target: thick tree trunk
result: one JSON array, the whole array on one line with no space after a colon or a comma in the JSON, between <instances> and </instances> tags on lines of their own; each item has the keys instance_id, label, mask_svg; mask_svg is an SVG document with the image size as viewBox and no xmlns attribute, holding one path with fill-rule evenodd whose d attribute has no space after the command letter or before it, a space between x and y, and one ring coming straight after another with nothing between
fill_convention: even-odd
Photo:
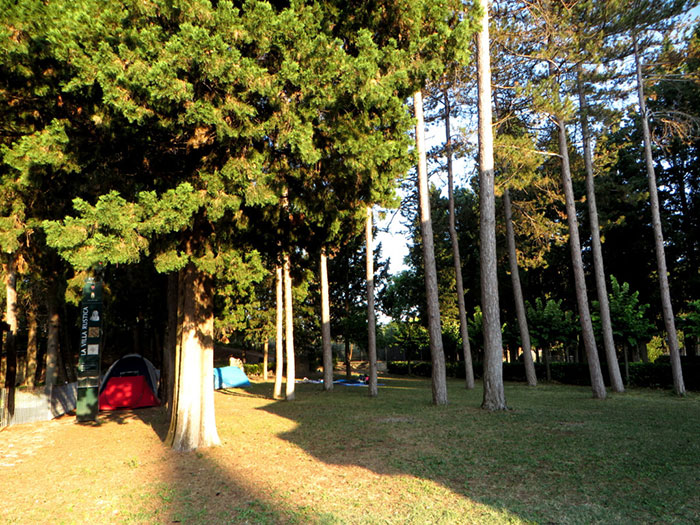
<instances>
[{"instance_id":1,"label":"thick tree trunk","mask_svg":"<svg viewBox=\"0 0 700 525\"><path fill-rule=\"evenodd\" d=\"M48 321L47 346L46 355L46 368L45 381L46 391L50 392L53 386L58 383L59 334L60 328L60 316L58 307L55 287L52 285L49 290L47 301Z\"/></svg>"},{"instance_id":2,"label":"thick tree trunk","mask_svg":"<svg viewBox=\"0 0 700 525\"><path fill-rule=\"evenodd\" d=\"M285 400L290 401L295 400L295 360L294 347L293 324L293 309L292 286L292 281L290 273L290 259L289 254L285 254L283 270L284 276L284 295L285 317L285 334L287 369L285 388Z\"/></svg>"},{"instance_id":3,"label":"thick tree trunk","mask_svg":"<svg viewBox=\"0 0 700 525\"><path fill-rule=\"evenodd\" d=\"M606 393L599 361L589 309L578 227L570 168L565 124L561 118L557 116L557 121L559 133L559 152L562 163L562 184L565 195L567 220L569 228L570 247L574 277L577 303L584 344L586 352L594 397L601 399L606 398Z\"/></svg>"},{"instance_id":4,"label":"thick tree trunk","mask_svg":"<svg viewBox=\"0 0 700 525\"><path fill-rule=\"evenodd\" d=\"M445 360L442 339L436 269L430 208L426 153L425 146L422 92L418 91L414 95L414 109L416 121L416 147L418 154L418 192L421 221L421 230L424 266L429 335L432 366L432 400L435 405L444 405L448 403L447 393Z\"/></svg>"},{"instance_id":5,"label":"thick tree trunk","mask_svg":"<svg viewBox=\"0 0 700 525\"><path fill-rule=\"evenodd\" d=\"M321 250L320 259L321 302L321 320L322 342L322 352L324 379L324 391L331 391L333 388L333 362L331 340L330 313L328 273L327 264L327 257L325 248Z\"/></svg>"},{"instance_id":6,"label":"thick tree trunk","mask_svg":"<svg viewBox=\"0 0 700 525\"><path fill-rule=\"evenodd\" d=\"M587 118L588 112L579 70L577 78L577 82L580 110L580 115L584 154L584 160L586 172L586 191L589 214L591 234L591 244L593 256L595 280L600 309L601 323L604 346L611 386L614 392L624 392L624 386L621 376L613 336L606 282L605 277L600 235L600 230L596 203L592 156L589 131Z\"/></svg>"},{"instance_id":7,"label":"thick tree trunk","mask_svg":"<svg viewBox=\"0 0 700 525\"><path fill-rule=\"evenodd\" d=\"M513 288L514 298L523 354L523 359L528 386L537 386L537 379L531 352L531 345L522 290L520 281L514 233L512 222L512 208L508 187L504 192L504 202L506 229L511 279Z\"/></svg>"},{"instance_id":8,"label":"thick tree trunk","mask_svg":"<svg viewBox=\"0 0 700 525\"><path fill-rule=\"evenodd\" d=\"M480 250L481 292L483 319L484 347L483 379L484 385L482 408L489 410L502 410L507 409L504 390L502 370L503 353L499 306L495 225L495 209L493 143L491 96L491 76L489 46L488 0L479 0L482 10L481 29L477 36L477 60L479 161L480 223Z\"/></svg>"},{"instance_id":9,"label":"thick tree trunk","mask_svg":"<svg viewBox=\"0 0 700 525\"><path fill-rule=\"evenodd\" d=\"M284 286L283 281L283 270L281 266L277 266L276 271L276 354L274 391L273 395L274 399L282 399L282 384L284 360L283 346L284 334L284 318L284 305L283 290Z\"/></svg>"},{"instance_id":10,"label":"thick tree trunk","mask_svg":"<svg viewBox=\"0 0 700 525\"><path fill-rule=\"evenodd\" d=\"M464 292L460 253L455 221L454 185L452 155L452 148L450 118L450 104L448 94L446 90L444 94L446 142L446 149L448 184L448 209L449 213L448 222L449 233L451 241L455 271L456 289L458 303L460 334L462 341L462 352L464 357L465 373L465 385L467 389L474 389L474 381L473 366L469 341Z\"/></svg>"},{"instance_id":11,"label":"thick tree trunk","mask_svg":"<svg viewBox=\"0 0 700 525\"><path fill-rule=\"evenodd\" d=\"M27 346L26 350L27 352L24 371L24 384L30 388L34 388L36 381L36 374L38 366L38 354L39 350L38 339L38 318L36 305L31 305L27 310L27 323L28 333Z\"/></svg>"},{"instance_id":12,"label":"thick tree trunk","mask_svg":"<svg viewBox=\"0 0 700 525\"><path fill-rule=\"evenodd\" d=\"M14 264L14 260L11 255L10 260L4 264L3 271L5 278L6 302L5 317L5 321L9 327L7 332L4 346L6 357L5 387L13 389L16 385L17 371L16 339L18 329L17 306L16 277L16 270Z\"/></svg>"},{"instance_id":13,"label":"thick tree trunk","mask_svg":"<svg viewBox=\"0 0 700 525\"><path fill-rule=\"evenodd\" d=\"M214 322L213 311L213 285L211 277L197 269L193 263L189 263L183 271L183 286L178 290L182 297L182 323L178 359L177 374L175 379L177 400L174 404L171 419L172 435L168 438L174 450L187 451L220 444L214 412L213 371L213 350L214 346L213 331Z\"/></svg>"},{"instance_id":14,"label":"thick tree trunk","mask_svg":"<svg viewBox=\"0 0 700 525\"><path fill-rule=\"evenodd\" d=\"M374 286L373 244L373 215L371 206L368 206L366 213L366 272L367 294L368 337L369 382L369 393L370 397L375 397L378 395L377 372L376 329Z\"/></svg>"},{"instance_id":15,"label":"thick tree trunk","mask_svg":"<svg viewBox=\"0 0 700 525\"><path fill-rule=\"evenodd\" d=\"M638 94L642 125L645 159L647 171L654 238L663 315L668 341L674 388L674 392L678 395L685 395L685 388L680 359L680 354L670 293L660 213L660 207L651 144L651 138L648 121L648 115L644 96L641 61L637 41L635 36L634 41L634 52L636 68Z\"/></svg>"}]
</instances>

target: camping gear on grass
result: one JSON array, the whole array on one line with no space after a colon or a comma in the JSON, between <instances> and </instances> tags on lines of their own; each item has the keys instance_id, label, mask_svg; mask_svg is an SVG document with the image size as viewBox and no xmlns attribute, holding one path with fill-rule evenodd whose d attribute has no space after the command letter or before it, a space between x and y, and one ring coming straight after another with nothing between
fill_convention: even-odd
<instances>
[{"instance_id":1,"label":"camping gear on grass","mask_svg":"<svg viewBox=\"0 0 700 525\"><path fill-rule=\"evenodd\" d=\"M249 386L250 382L242 368L234 366L230 366L226 367L214 368L214 388L215 390L227 388L232 388Z\"/></svg>"},{"instance_id":2,"label":"camping gear on grass","mask_svg":"<svg viewBox=\"0 0 700 525\"><path fill-rule=\"evenodd\" d=\"M136 408L156 406L160 406L160 401L157 396L158 380L158 374L154 366L149 360L138 354L128 354L113 363L107 371L102 381L99 391L99 410L114 410L124 408Z\"/></svg>"}]
</instances>

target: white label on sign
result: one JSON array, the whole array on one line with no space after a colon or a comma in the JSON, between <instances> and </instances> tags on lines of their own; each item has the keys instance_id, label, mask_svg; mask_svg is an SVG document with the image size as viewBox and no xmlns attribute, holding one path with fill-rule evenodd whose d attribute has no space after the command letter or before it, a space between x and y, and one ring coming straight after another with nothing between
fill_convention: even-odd
<instances>
[{"instance_id":1,"label":"white label on sign","mask_svg":"<svg viewBox=\"0 0 700 525\"><path fill-rule=\"evenodd\" d=\"M90 355L98 355L99 353L99 345L97 344L89 344L87 350L87 354Z\"/></svg>"}]
</instances>

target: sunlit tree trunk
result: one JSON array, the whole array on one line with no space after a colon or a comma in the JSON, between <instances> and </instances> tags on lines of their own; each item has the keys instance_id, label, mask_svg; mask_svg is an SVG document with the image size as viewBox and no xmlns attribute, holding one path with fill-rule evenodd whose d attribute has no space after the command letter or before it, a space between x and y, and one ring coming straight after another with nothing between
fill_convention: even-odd
<instances>
[{"instance_id":1,"label":"sunlit tree trunk","mask_svg":"<svg viewBox=\"0 0 700 525\"><path fill-rule=\"evenodd\" d=\"M220 444L215 422L213 380L213 328L214 324L213 309L213 283L211 277L196 268L192 262L183 269L182 285L177 292L182 295L182 306L180 342L177 358L179 363L176 369L176 397L171 418L175 419L169 439L173 448L179 451L187 451Z\"/></svg>"},{"instance_id":2,"label":"sunlit tree trunk","mask_svg":"<svg viewBox=\"0 0 700 525\"><path fill-rule=\"evenodd\" d=\"M294 347L293 324L293 310L292 281L290 273L290 258L288 253L285 253L283 270L284 278L284 299L285 321L285 335L287 367L285 396L286 400L291 401L295 399L295 362Z\"/></svg>"},{"instance_id":3,"label":"sunlit tree trunk","mask_svg":"<svg viewBox=\"0 0 700 525\"><path fill-rule=\"evenodd\" d=\"M324 378L324 390L329 391L333 390L333 362L331 340L329 288L326 250L322 248L320 256L321 305L321 321L322 343L322 351Z\"/></svg>"},{"instance_id":4,"label":"sunlit tree trunk","mask_svg":"<svg viewBox=\"0 0 700 525\"><path fill-rule=\"evenodd\" d=\"M446 149L448 184L448 225L453 255L453 260L455 269L456 289L458 303L460 334L462 341L462 347L465 369L465 384L467 389L474 389L474 380L473 367L468 332L461 263L458 239L455 222L455 212L451 133L450 118L450 105L448 93L444 92L446 143Z\"/></svg>"},{"instance_id":5,"label":"sunlit tree trunk","mask_svg":"<svg viewBox=\"0 0 700 525\"><path fill-rule=\"evenodd\" d=\"M366 272L367 294L368 337L369 380L369 394L372 398L378 395L377 370L376 329L374 287L373 243L373 218L372 207L368 205L366 213Z\"/></svg>"},{"instance_id":6,"label":"sunlit tree trunk","mask_svg":"<svg viewBox=\"0 0 700 525\"><path fill-rule=\"evenodd\" d=\"M275 377L274 393L273 395L275 399L282 399L282 383L284 359L283 347L284 333L284 321L283 316L284 312L283 283L283 270L281 266L277 266L276 269L276 351Z\"/></svg>"},{"instance_id":7,"label":"sunlit tree trunk","mask_svg":"<svg viewBox=\"0 0 700 525\"><path fill-rule=\"evenodd\" d=\"M14 263L14 259L10 255L10 259L3 266L3 271L5 278L5 321L8 326L4 347L6 357L5 388L14 388L16 383L17 368L16 345L16 338L18 329L17 306L16 277L16 271Z\"/></svg>"},{"instance_id":8,"label":"sunlit tree trunk","mask_svg":"<svg viewBox=\"0 0 700 525\"><path fill-rule=\"evenodd\" d=\"M416 121L416 147L418 154L418 190L425 279L428 321L432 367L432 399L434 404L443 405L448 403L447 393L445 360L442 341L436 269L430 208L425 140L422 93L418 90L414 95L414 109Z\"/></svg>"},{"instance_id":9,"label":"sunlit tree trunk","mask_svg":"<svg viewBox=\"0 0 700 525\"><path fill-rule=\"evenodd\" d=\"M590 135L587 118L588 112L579 70L577 78L577 82L580 110L580 115L584 154L584 160L586 172L586 191L589 214L591 234L591 243L593 258L595 279L600 312L603 340L611 386L614 392L624 392L624 385L622 380L614 342L607 289L605 277L600 235L600 230L596 202Z\"/></svg>"},{"instance_id":10,"label":"sunlit tree trunk","mask_svg":"<svg viewBox=\"0 0 700 525\"><path fill-rule=\"evenodd\" d=\"M533 386L537 386L537 379L531 352L531 345L521 284L520 281L514 232L512 222L512 207L510 198L509 189L505 187L504 194L504 202L506 230L511 278L513 288L514 298L523 354L523 359L528 385Z\"/></svg>"},{"instance_id":11,"label":"sunlit tree trunk","mask_svg":"<svg viewBox=\"0 0 700 525\"><path fill-rule=\"evenodd\" d=\"M482 408L489 410L502 410L507 409L503 384L502 365L503 357L499 305L495 225L495 211L493 141L491 95L491 74L489 48L489 31L488 4L487 0L480 0L482 12L481 29L477 36L477 60L479 161L480 235L481 298L482 302L484 342L484 366L483 377L484 387Z\"/></svg>"},{"instance_id":12,"label":"sunlit tree trunk","mask_svg":"<svg viewBox=\"0 0 700 525\"><path fill-rule=\"evenodd\" d=\"M651 138L648 121L648 115L644 95L643 85L642 68L637 41L635 36L634 41L634 52L636 68L637 86L642 126L645 157L648 179L653 229L663 316L667 334L674 388L674 392L678 395L685 395L685 387L682 372L679 347L675 325L675 319L672 306L666 261L657 186L651 146Z\"/></svg>"},{"instance_id":13,"label":"sunlit tree trunk","mask_svg":"<svg viewBox=\"0 0 700 525\"><path fill-rule=\"evenodd\" d=\"M565 195L567 220L569 228L569 240L575 284L575 289L583 340L586 352L594 397L604 399L606 395L590 314L581 250L580 240L570 168L565 124L561 117L556 118L559 134L559 152L562 164L562 184Z\"/></svg>"}]
</instances>

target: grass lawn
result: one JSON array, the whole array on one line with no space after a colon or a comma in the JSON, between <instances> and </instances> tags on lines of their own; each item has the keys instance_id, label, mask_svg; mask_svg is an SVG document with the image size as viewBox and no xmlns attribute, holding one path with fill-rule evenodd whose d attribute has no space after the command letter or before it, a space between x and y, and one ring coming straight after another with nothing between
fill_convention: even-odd
<instances>
[{"instance_id":1,"label":"grass lawn","mask_svg":"<svg viewBox=\"0 0 700 525\"><path fill-rule=\"evenodd\" d=\"M256 383L250 388L216 393L217 417L222 446L187 454L173 452L161 444L168 425L160 408L102 414L97 425L78 425L70 416L50 422L16 426L0 432L0 523L501 523L698 523L700 519L700 395L690 394L681 400L664 391L635 390L600 401L592 399L590 389L549 384L532 389L520 384L506 384L507 412L489 413L480 410L481 384L471 393L464 390L462 381L449 381L449 406L432 407L428 380L382 377L379 398L369 399L365 388L338 387L331 393L322 392L319 385L298 384L297 400L290 403L271 400L272 383Z\"/></svg>"}]
</instances>

